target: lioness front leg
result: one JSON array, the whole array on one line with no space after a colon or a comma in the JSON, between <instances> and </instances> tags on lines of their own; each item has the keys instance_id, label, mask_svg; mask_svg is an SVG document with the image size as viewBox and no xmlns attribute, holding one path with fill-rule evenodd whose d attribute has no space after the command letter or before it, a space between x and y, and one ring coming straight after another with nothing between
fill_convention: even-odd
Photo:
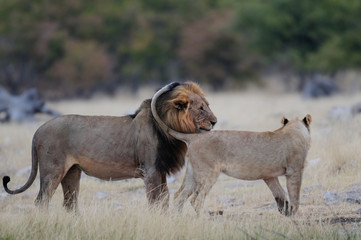
<instances>
[{"instance_id":1,"label":"lioness front leg","mask_svg":"<svg viewBox=\"0 0 361 240\"><path fill-rule=\"evenodd\" d=\"M278 209L281 214L286 214L286 210L288 211L287 209L289 204L286 198L286 195L284 190L280 184L277 176L274 178L264 179L265 182L271 191L277 203Z\"/></svg>"},{"instance_id":2,"label":"lioness front leg","mask_svg":"<svg viewBox=\"0 0 361 240\"><path fill-rule=\"evenodd\" d=\"M286 216L290 216L295 214L297 212L299 205L299 201L300 191L302 179L302 172L298 172L291 175L286 175L287 188L289 196L290 202L289 210L287 209L286 208L285 214Z\"/></svg>"},{"instance_id":3,"label":"lioness front leg","mask_svg":"<svg viewBox=\"0 0 361 240\"><path fill-rule=\"evenodd\" d=\"M183 208L185 202L194 191L193 186L189 185L184 185L186 186L181 185L183 186L178 190L174 196L174 199L175 205L179 212L181 212Z\"/></svg>"},{"instance_id":4,"label":"lioness front leg","mask_svg":"<svg viewBox=\"0 0 361 240\"><path fill-rule=\"evenodd\" d=\"M199 216L201 209L202 211L205 199L205 198L212 187L215 183L220 173L220 169L215 167L216 166L210 166L206 164L201 164L198 162L193 165L192 161L190 164L191 165L193 170L192 173L192 181L194 182L194 186L193 195L190 202L193 207Z\"/></svg>"},{"instance_id":5,"label":"lioness front leg","mask_svg":"<svg viewBox=\"0 0 361 240\"><path fill-rule=\"evenodd\" d=\"M195 210L198 216L200 214L202 209L203 209L205 198L213 185L208 183L204 185L199 188L197 188L191 200L191 204Z\"/></svg>"},{"instance_id":6,"label":"lioness front leg","mask_svg":"<svg viewBox=\"0 0 361 240\"><path fill-rule=\"evenodd\" d=\"M205 199L208 193L216 181L218 177L219 173L210 173L210 176L203 179L203 181L195 181L197 182L197 186L194 188L196 189L193 196L192 195L191 203L198 215L199 215L203 207Z\"/></svg>"},{"instance_id":7,"label":"lioness front leg","mask_svg":"<svg viewBox=\"0 0 361 240\"><path fill-rule=\"evenodd\" d=\"M195 184L193 175L193 171L190 163L188 162L187 161L185 176L184 176L182 184L178 191L175 193L174 197L175 205L177 208L180 213L185 203L185 202L189 197L195 190Z\"/></svg>"}]
</instances>

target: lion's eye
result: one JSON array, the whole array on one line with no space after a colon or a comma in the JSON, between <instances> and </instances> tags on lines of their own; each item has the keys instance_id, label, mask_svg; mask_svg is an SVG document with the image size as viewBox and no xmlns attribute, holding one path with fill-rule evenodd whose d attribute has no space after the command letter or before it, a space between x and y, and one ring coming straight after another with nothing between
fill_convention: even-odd
<instances>
[{"instance_id":1,"label":"lion's eye","mask_svg":"<svg viewBox=\"0 0 361 240\"><path fill-rule=\"evenodd\" d=\"M203 112L204 109L202 105L200 108L200 110L202 110Z\"/></svg>"}]
</instances>

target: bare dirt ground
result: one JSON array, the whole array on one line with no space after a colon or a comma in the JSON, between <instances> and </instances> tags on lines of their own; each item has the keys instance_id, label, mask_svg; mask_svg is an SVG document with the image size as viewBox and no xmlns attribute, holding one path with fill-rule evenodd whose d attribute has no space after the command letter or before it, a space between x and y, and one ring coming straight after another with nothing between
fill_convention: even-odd
<instances>
[{"instance_id":1,"label":"bare dirt ground","mask_svg":"<svg viewBox=\"0 0 361 240\"><path fill-rule=\"evenodd\" d=\"M311 127L312 143L307 159L308 163L304 173L299 211L295 217L289 219L279 214L271 193L263 181L242 181L221 175L206 199L205 213L197 217L190 204L186 204L182 214L175 213L172 204L173 195L180 186L183 176L183 171L176 175L168 178L171 197L171 209L166 213L147 207L143 180L135 179L112 182L107 182L83 175L81 181L81 190L79 198L80 212L79 216L67 213L62 208L62 191L60 186L51 202L49 212L45 213L36 209L33 203L39 189L38 178L26 192L12 196L7 195L4 190L0 188L0 239L200 239L343 239L361 239L361 114L341 121L331 121L328 115L331 108L335 106L350 106L361 101L361 94L344 95L312 100L304 100L297 94L278 94L254 90L256 91L209 93L207 97L215 114L219 118L215 129L227 129L261 131L275 130L281 126L280 120L283 115L288 118L303 117L309 113L314 118ZM7 175L11 176L10 188L15 188L24 184L29 175L31 162L30 153L32 136L38 127L50 118L46 116L39 116L38 121L24 124L0 124L0 177ZM144 89L135 97L122 90L114 98L99 96L87 101L83 100L63 101L49 104L50 107L65 114L108 115L120 116L134 112L143 100L152 96L154 89ZM285 187L285 178L281 177L281 184ZM223 215L209 215L207 211Z\"/></svg>"}]
</instances>

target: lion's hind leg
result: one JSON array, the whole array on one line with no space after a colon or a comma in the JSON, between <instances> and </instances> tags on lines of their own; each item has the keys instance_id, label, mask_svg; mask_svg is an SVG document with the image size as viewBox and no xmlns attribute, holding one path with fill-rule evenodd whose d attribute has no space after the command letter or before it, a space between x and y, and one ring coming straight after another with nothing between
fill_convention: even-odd
<instances>
[{"instance_id":1,"label":"lion's hind leg","mask_svg":"<svg viewBox=\"0 0 361 240\"><path fill-rule=\"evenodd\" d=\"M278 209L281 214L285 214L288 213L288 204L289 204L286 198L286 195L284 190L280 184L277 176L274 178L264 179L265 182L271 191L277 203Z\"/></svg>"},{"instance_id":2,"label":"lion's hind leg","mask_svg":"<svg viewBox=\"0 0 361 240\"><path fill-rule=\"evenodd\" d=\"M77 201L79 193L79 189L81 173L81 170L78 165L73 165L68 171L64 177L61 181L62 186L63 190L64 198L63 206L69 211L73 211L72 210L76 211L78 210Z\"/></svg>"},{"instance_id":3,"label":"lion's hind leg","mask_svg":"<svg viewBox=\"0 0 361 240\"><path fill-rule=\"evenodd\" d=\"M55 191L59 185L65 174L67 169L65 169L64 162L66 158L64 154L54 151L52 151L51 147L44 147L38 153L39 162L40 184L40 189L37 197L35 201L36 206L47 209L50 201Z\"/></svg>"},{"instance_id":4,"label":"lion's hind leg","mask_svg":"<svg viewBox=\"0 0 361 240\"><path fill-rule=\"evenodd\" d=\"M40 189L37 197L35 201L35 205L42 208L47 209L49 205L49 203L56 189L60 183L62 177L61 173L51 173L44 176L40 176Z\"/></svg>"}]
</instances>

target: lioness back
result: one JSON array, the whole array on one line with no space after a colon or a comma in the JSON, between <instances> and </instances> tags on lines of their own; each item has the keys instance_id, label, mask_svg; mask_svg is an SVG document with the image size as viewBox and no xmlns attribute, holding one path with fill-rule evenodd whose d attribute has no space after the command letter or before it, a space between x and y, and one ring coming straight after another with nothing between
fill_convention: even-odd
<instances>
[{"instance_id":1,"label":"lioness back","mask_svg":"<svg viewBox=\"0 0 361 240\"><path fill-rule=\"evenodd\" d=\"M195 138L190 141L189 146L189 153L203 155L207 152L211 152L208 157L229 166L233 163L236 164L240 164L246 168L251 169L251 167L259 166L264 167L271 167L271 165L277 165L279 166L286 165L287 158L294 154L294 148L298 153L303 148L303 152L307 152L310 144L310 135L306 128L299 122L294 122L292 127L288 125L286 129L281 129L274 132L260 132L238 131L214 131L202 134L197 134ZM233 159L237 159L236 163Z\"/></svg>"}]
</instances>

